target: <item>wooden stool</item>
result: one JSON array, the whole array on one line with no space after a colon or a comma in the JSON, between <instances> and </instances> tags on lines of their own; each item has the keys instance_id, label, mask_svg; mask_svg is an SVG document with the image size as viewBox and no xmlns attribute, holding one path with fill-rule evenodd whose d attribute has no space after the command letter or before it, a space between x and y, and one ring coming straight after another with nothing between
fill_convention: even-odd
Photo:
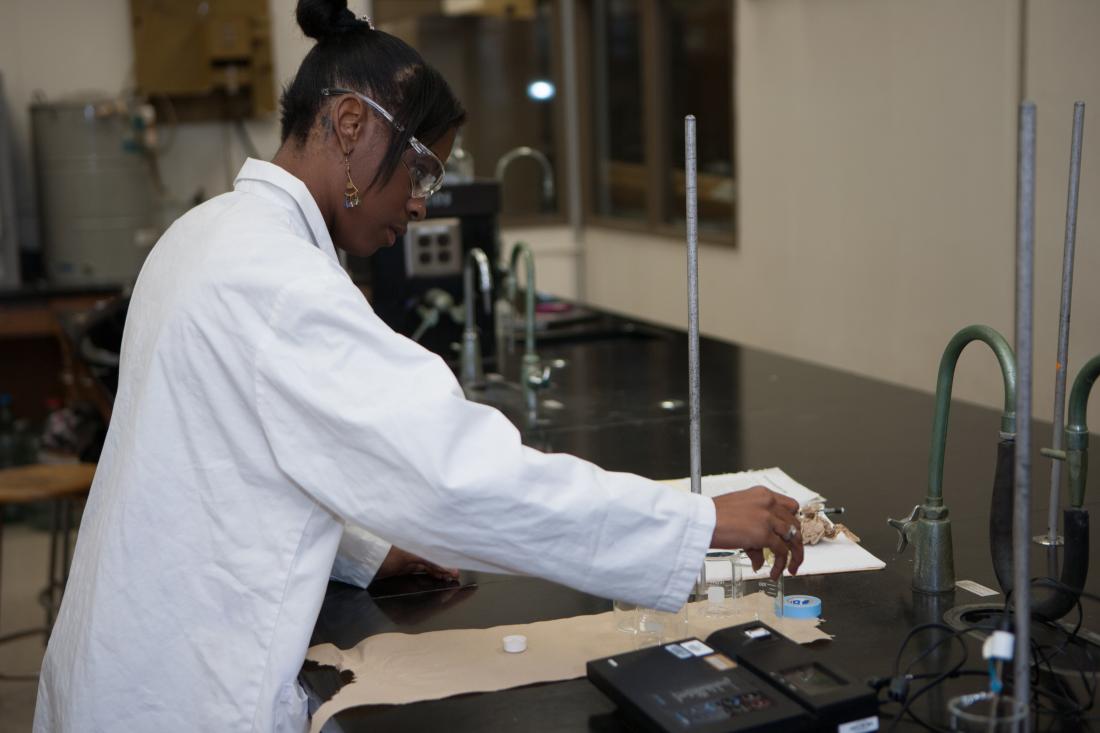
<instances>
[{"instance_id":1,"label":"wooden stool","mask_svg":"<svg viewBox=\"0 0 1100 733\"><path fill-rule=\"evenodd\" d=\"M0 573L2 571L3 512L4 506L49 501L53 501L53 512L47 584L41 596L47 614L44 627L25 630L0 636L0 644L16 639L41 633L48 636L67 581L71 551L70 545L73 526L73 502L84 499L91 486L96 465L88 463L67 464L36 464L0 470ZM0 593L2 593L2 576L0 576Z\"/></svg>"}]
</instances>

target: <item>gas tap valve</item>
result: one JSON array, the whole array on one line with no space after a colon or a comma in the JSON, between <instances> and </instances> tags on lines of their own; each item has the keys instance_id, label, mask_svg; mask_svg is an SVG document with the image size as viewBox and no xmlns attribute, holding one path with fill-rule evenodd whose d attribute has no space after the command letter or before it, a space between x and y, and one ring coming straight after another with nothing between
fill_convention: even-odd
<instances>
[{"instance_id":1,"label":"gas tap valve","mask_svg":"<svg viewBox=\"0 0 1100 733\"><path fill-rule=\"evenodd\" d=\"M910 527L917 522L920 517L921 511L921 505L915 505L907 519L896 519L888 518L888 524L900 533L896 552L900 554L906 549L909 543L909 537Z\"/></svg>"}]
</instances>

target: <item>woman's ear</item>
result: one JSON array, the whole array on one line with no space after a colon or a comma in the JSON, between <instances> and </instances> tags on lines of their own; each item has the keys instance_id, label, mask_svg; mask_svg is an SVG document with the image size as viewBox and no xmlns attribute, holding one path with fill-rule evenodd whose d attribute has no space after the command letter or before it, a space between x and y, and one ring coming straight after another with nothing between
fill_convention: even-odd
<instances>
[{"instance_id":1,"label":"woman's ear","mask_svg":"<svg viewBox=\"0 0 1100 733\"><path fill-rule=\"evenodd\" d=\"M352 95L346 95L338 100L335 106L333 120L334 130L342 151L346 154L350 154L355 148L357 143L363 138L364 129L364 105Z\"/></svg>"}]
</instances>

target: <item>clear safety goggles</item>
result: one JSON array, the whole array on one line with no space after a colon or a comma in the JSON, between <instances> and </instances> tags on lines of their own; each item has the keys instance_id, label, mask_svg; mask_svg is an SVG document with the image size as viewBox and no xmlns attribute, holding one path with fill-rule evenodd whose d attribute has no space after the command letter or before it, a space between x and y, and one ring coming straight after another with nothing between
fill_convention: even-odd
<instances>
[{"instance_id":1,"label":"clear safety goggles","mask_svg":"<svg viewBox=\"0 0 1100 733\"><path fill-rule=\"evenodd\" d=\"M403 155L403 161L409 172L411 180L411 197L426 199L439 190L442 185L444 177L444 165L432 151L415 137L410 136L409 141L410 154ZM348 94L355 96L364 102L390 123L399 132L404 132L404 128L396 122L393 116L379 104L370 98L356 91L339 88L326 88L321 91L322 96L330 97Z\"/></svg>"}]
</instances>

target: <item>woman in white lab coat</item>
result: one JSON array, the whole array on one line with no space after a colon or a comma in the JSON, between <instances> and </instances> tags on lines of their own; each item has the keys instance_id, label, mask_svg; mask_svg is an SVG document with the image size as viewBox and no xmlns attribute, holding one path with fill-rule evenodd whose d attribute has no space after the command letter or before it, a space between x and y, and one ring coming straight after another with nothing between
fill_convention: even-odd
<instances>
[{"instance_id":1,"label":"woman in white lab coat","mask_svg":"<svg viewBox=\"0 0 1100 733\"><path fill-rule=\"evenodd\" d=\"M760 488L714 500L672 490L631 474L609 473L572 456L543 454L522 446L517 430L496 410L466 401L445 362L383 324L338 264L334 246L362 256L394 243L408 222L422 218L465 113L442 78L407 45L355 18L342 2L303 0L297 10L301 28L317 41L283 96L283 145L272 163L248 160L230 192L204 203L176 221L153 249L136 283L125 330L118 395L110 428L81 527L69 582L42 668L35 731L303 731L308 723L305 697L296 682L331 570L365 584L388 553L398 568L423 557L442 566L535 574L586 591L671 610L684 602L708 546L749 548L757 564L766 545L794 570L802 558L793 502ZM389 541L414 555L390 552Z\"/></svg>"}]
</instances>

